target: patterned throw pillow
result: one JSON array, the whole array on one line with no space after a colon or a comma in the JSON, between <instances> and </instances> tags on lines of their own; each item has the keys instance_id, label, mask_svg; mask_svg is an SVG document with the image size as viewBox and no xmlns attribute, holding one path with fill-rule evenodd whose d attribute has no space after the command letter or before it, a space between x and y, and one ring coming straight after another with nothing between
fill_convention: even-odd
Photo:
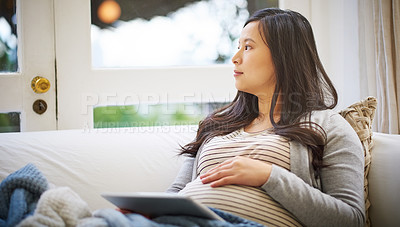
<instances>
[{"instance_id":1,"label":"patterned throw pillow","mask_svg":"<svg viewBox=\"0 0 400 227\"><path fill-rule=\"evenodd\" d=\"M373 145L372 136L372 122L374 117L377 104L377 101L375 97L368 97L366 99L356 103L339 112L350 124L356 132L363 146L364 152L365 161L364 176L364 196L365 202L366 220L366 226L370 226L370 222L368 214L368 210L370 206L370 202L368 196L368 181L367 179L371 162L371 150Z\"/></svg>"}]
</instances>

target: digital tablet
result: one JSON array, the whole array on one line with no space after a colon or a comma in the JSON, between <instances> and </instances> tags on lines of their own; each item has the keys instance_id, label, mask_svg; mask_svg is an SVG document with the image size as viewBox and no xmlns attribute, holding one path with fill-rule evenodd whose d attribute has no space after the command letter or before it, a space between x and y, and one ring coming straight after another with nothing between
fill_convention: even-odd
<instances>
[{"instance_id":1,"label":"digital tablet","mask_svg":"<svg viewBox=\"0 0 400 227\"><path fill-rule=\"evenodd\" d=\"M182 195L158 192L131 192L129 193L104 193L100 195L121 209L128 210L151 217L152 218L165 215L192 216L215 220L224 220L206 206L199 203L188 197Z\"/></svg>"}]
</instances>

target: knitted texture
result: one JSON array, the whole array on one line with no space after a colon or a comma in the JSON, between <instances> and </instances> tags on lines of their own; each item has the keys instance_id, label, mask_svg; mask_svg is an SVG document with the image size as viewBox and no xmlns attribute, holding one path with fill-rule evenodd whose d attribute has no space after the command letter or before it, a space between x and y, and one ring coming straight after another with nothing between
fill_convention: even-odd
<instances>
[{"instance_id":1,"label":"knitted texture","mask_svg":"<svg viewBox=\"0 0 400 227\"><path fill-rule=\"evenodd\" d=\"M372 124L376 110L377 102L376 98L372 97L368 97L368 98L356 103L341 111L340 114L346 119L356 132L362 144L364 151L365 164L364 171L364 197L365 201L366 221L366 226L370 226L370 222L368 212L370 205L371 205L368 196L368 175L370 167L371 161L371 151L373 146L372 133Z\"/></svg>"},{"instance_id":2,"label":"knitted texture","mask_svg":"<svg viewBox=\"0 0 400 227\"><path fill-rule=\"evenodd\" d=\"M213 227L263 227L264 225L251 221L217 209L211 208L214 212L225 220L213 220L190 216L175 216L169 215L157 217L153 219L149 219L139 214L133 213L125 214L125 215L114 209L100 209L93 212L93 216L88 218L83 219L79 222L77 227L101 227L105 226L114 227L128 227L132 226L147 227L178 227L182 226Z\"/></svg>"},{"instance_id":3,"label":"knitted texture","mask_svg":"<svg viewBox=\"0 0 400 227\"><path fill-rule=\"evenodd\" d=\"M48 184L47 180L42 173L38 170L36 166L32 164L27 164L27 165L6 177L0 184L0 226L15 226L28 215L32 214L36 207L36 205L42 193L48 189Z\"/></svg>"},{"instance_id":4,"label":"knitted texture","mask_svg":"<svg viewBox=\"0 0 400 227\"><path fill-rule=\"evenodd\" d=\"M46 226L50 227L67 226L76 226L81 219L86 218L91 216L91 213L88 204L80 198L78 194L73 191L68 187L57 187L59 188L50 189L43 193L37 205L37 207L33 215L28 217L21 222L17 227L28 226Z\"/></svg>"}]
</instances>

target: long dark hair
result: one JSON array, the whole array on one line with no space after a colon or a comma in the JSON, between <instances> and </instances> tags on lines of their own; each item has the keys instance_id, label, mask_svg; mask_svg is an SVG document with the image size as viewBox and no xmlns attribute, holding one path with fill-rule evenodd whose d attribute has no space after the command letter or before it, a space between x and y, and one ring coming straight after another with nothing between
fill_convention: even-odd
<instances>
[{"instance_id":1,"label":"long dark hair","mask_svg":"<svg viewBox=\"0 0 400 227\"><path fill-rule=\"evenodd\" d=\"M272 8L267 8L256 12L246 21L245 26L251 22L258 21L260 33L269 49L275 66L276 84L270 110L269 117L273 126L274 133L298 142L310 149L313 157L312 164L318 175L320 170L323 166L322 158L326 137L325 131L318 125L310 121L311 111L331 109L337 105L337 93L323 67L318 55L311 26L306 18L297 12ZM195 157L201 145L216 136L225 135L248 125L259 116L258 103L258 97L242 91L238 91L237 95L230 104L214 112L200 122L195 140L182 148L181 154L188 154ZM278 101L278 96L281 107L280 118L278 122L273 121L274 111Z\"/></svg>"}]
</instances>

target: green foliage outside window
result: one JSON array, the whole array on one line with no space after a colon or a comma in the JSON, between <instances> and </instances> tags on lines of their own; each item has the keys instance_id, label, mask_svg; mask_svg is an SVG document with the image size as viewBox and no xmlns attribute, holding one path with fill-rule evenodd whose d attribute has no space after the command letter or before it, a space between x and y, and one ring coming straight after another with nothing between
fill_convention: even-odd
<instances>
[{"instance_id":1,"label":"green foliage outside window","mask_svg":"<svg viewBox=\"0 0 400 227\"><path fill-rule=\"evenodd\" d=\"M131 106L112 106L94 107L94 128L108 128L131 127L158 126L177 125L196 125L205 117L214 110L228 104L226 103L176 103L172 104L161 104L153 105Z\"/></svg>"},{"instance_id":2,"label":"green foliage outside window","mask_svg":"<svg viewBox=\"0 0 400 227\"><path fill-rule=\"evenodd\" d=\"M17 59L17 55L16 54L17 50L15 49L10 49L0 38L0 72L16 72L18 67Z\"/></svg>"},{"instance_id":3,"label":"green foliage outside window","mask_svg":"<svg viewBox=\"0 0 400 227\"><path fill-rule=\"evenodd\" d=\"M16 112L12 112L10 113L0 113L0 133L9 132L20 132L20 113Z\"/></svg>"}]
</instances>

